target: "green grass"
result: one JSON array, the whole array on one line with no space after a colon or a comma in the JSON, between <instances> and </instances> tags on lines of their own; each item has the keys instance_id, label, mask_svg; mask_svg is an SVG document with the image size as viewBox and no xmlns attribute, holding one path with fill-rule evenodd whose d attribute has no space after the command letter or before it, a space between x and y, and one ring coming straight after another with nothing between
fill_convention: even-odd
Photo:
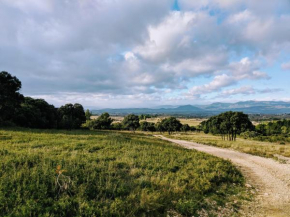
<instances>
[{"instance_id":1,"label":"green grass","mask_svg":"<svg viewBox=\"0 0 290 217\"><path fill-rule=\"evenodd\" d=\"M228 148L242 152L260 156L264 157L275 158L275 156L280 155L286 157L290 157L290 144L286 144L282 145L278 142L277 143L271 142L264 142L247 139L237 138L237 141L225 141L219 136L209 134L199 133L177 133L170 136L166 135L171 138L179 139L184 140L196 142L203 144L205 144L224 148Z\"/></svg>"},{"instance_id":2,"label":"green grass","mask_svg":"<svg viewBox=\"0 0 290 217\"><path fill-rule=\"evenodd\" d=\"M205 211L211 216L216 216L218 212L230 216L235 216L241 203L242 199L247 199L248 195L245 190L243 176L230 162L205 154L191 150L187 150L157 139L147 135L111 132L34 130L16 129L0 130L0 210L1 216L192 216ZM56 170L58 165L64 170L62 180L68 185L62 189L55 183L57 175ZM72 182L67 182L69 176Z\"/></svg>"}]
</instances>

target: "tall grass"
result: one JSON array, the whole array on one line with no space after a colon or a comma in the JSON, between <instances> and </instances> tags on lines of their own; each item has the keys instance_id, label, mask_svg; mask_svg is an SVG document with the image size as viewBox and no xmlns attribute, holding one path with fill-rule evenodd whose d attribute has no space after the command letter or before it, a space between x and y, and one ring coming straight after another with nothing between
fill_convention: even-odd
<instances>
[{"instance_id":1,"label":"tall grass","mask_svg":"<svg viewBox=\"0 0 290 217\"><path fill-rule=\"evenodd\" d=\"M1 216L195 216L205 212L213 216L222 213L231 216L236 215L240 199L246 196L244 186L244 180L240 172L229 162L215 157L191 150L186 150L168 143L146 135L108 132L76 131L45 131L35 130L14 129L10 130L0 130L0 210Z\"/></svg>"}]
</instances>

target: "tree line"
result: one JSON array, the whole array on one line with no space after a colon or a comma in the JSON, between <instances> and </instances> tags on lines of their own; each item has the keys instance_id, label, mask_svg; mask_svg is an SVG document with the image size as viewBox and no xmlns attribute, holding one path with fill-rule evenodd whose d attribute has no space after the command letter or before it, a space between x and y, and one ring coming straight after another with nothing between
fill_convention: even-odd
<instances>
[{"instance_id":1,"label":"tree line","mask_svg":"<svg viewBox=\"0 0 290 217\"><path fill-rule=\"evenodd\" d=\"M28 97L23 96L20 92L22 85L20 81L17 77L13 76L7 72L3 71L0 74L0 126L16 126L33 128L46 129L79 129L86 120L84 109L82 105L77 103L75 104L67 104L60 107L56 108L48 103L42 99L35 99Z\"/></svg>"},{"instance_id":2,"label":"tree line","mask_svg":"<svg viewBox=\"0 0 290 217\"><path fill-rule=\"evenodd\" d=\"M87 110L87 121L82 126L89 129L116 130L130 130L134 132L137 130L151 132L155 132L157 131L161 133L166 132L170 134L173 132L183 131L184 132L198 130L192 126L191 127L187 124L182 125L180 121L176 117L171 117L165 118L160 121L156 123L148 122L136 115L132 114L125 116L122 122L117 122L113 123L113 120L108 113L104 113L100 115L97 119L91 120L89 112Z\"/></svg>"},{"instance_id":3,"label":"tree line","mask_svg":"<svg viewBox=\"0 0 290 217\"><path fill-rule=\"evenodd\" d=\"M20 81L17 77L13 76L7 72L3 71L0 74L0 126L16 126L32 128L47 129L78 129L82 127L90 129L115 130L130 130L134 131L139 130L153 132L157 131L162 132L167 132L170 134L175 131L184 131L195 130L195 128L187 125L188 124L182 125L179 120L174 117L166 118L155 124L145 120L154 116L145 114L138 116L133 114L127 115L121 123L113 123L113 120L108 113L104 113L94 120L90 120L92 115L88 109L85 113L83 106L80 104L67 104L57 108L47 102L43 99L36 99L23 96L20 92L22 85Z\"/></svg>"}]
</instances>

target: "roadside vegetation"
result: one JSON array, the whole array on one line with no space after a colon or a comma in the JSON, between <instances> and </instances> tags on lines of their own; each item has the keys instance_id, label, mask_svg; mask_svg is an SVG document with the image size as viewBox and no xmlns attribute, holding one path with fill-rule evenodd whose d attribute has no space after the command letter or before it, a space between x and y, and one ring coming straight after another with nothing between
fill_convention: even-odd
<instances>
[{"instance_id":1,"label":"roadside vegetation","mask_svg":"<svg viewBox=\"0 0 290 217\"><path fill-rule=\"evenodd\" d=\"M244 185L244 179L239 171L229 162L206 154L191 150L187 150L144 134L118 133L111 131L102 132L90 131L33 130L23 129L6 129L0 131L0 212L2 216L190 216L205 215L216 216L221 213L225 216L236 216L242 200L248 198Z\"/></svg>"},{"instance_id":2,"label":"roadside vegetation","mask_svg":"<svg viewBox=\"0 0 290 217\"><path fill-rule=\"evenodd\" d=\"M213 135L209 134L202 133L185 133L179 132L171 135L170 136L166 135L166 137L177 139L185 140L199 143L209 145L236 150L242 152L269 158L279 158L279 156L290 157L290 143L281 145L280 142L270 142L256 141L252 139L246 139L239 137L234 141L223 140L220 136Z\"/></svg>"}]
</instances>

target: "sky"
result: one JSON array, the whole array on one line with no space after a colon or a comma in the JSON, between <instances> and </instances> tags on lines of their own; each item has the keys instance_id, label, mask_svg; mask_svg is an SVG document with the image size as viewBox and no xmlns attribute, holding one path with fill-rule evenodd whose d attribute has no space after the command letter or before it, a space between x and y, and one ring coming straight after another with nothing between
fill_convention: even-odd
<instances>
[{"instance_id":1,"label":"sky","mask_svg":"<svg viewBox=\"0 0 290 217\"><path fill-rule=\"evenodd\" d=\"M87 108L151 107L162 105L207 104L214 102L231 102L251 100L277 100L290 101L290 0L164 0L22 0L0 0L0 71L7 71L21 80L22 84L21 92L26 96L45 99L51 104L58 106L68 103L80 103Z\"/></svg>"}]
</instances>

